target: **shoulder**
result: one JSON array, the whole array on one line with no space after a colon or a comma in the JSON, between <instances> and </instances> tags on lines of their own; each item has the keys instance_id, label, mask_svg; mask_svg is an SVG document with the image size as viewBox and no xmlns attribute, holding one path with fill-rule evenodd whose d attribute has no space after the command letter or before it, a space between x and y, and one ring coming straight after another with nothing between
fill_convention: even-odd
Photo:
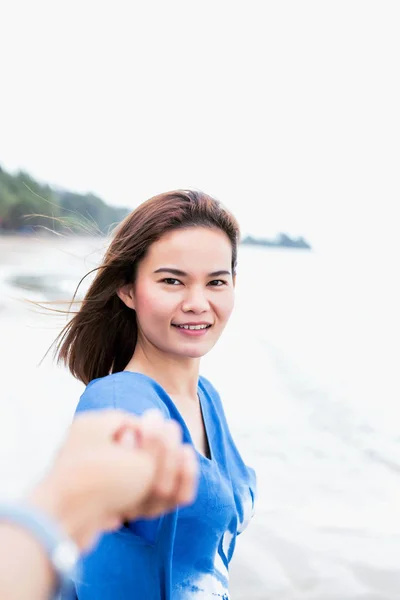
<instances>
[{"instance_id":1,"label":"shoulder","mask_svg":"<svg viewBox=\"0 0 400 600\"><path fill-rule=\"evenodd\" d=\"M77 408L77 412L110 408L116 408L140 415L147 410L156 408L162 411L165 416L169 417L169 410L167 404L167 396L162 387L153 380L141 374L124 371L93 380L89 383L81 397Z\"/></svg>"},{"instance_id":2,"label":"shoulder","mask_svg":"<svg viewBox=\"0 0 400 600\"><path fill-rule=\"evenodd\" d=\"M220 401L220 397L218 392L211 382L203 376L201 375L199 378L199 386L201 390L212 398L218 398Z\"/></svg>"}]
</instances>

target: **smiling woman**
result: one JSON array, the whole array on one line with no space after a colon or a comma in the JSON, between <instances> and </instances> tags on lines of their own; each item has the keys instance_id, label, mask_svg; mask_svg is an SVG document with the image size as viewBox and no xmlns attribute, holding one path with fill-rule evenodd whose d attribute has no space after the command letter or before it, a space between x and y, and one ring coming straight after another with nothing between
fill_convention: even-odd
<instances>
[{"instance_id":1,"label":"smiling woman","mask_svg":"<svg viewBox=\"0 0 400 600\"><path fill-rule=\"evenodd\" d=\"M218 339L232 312L234 300L234 278L232 274L232 245L226 233L218 229L200 226L174 230L163 235L161 239L152 244L137 268L135 280L119 289L117 293L126 306L135 311L138 328L138 338L134 355L126 367L130 371L143 370L144 353L148 356L154 354L156 348L158 357L160 351L175 359L179 357L179 364L187 363L186 368L193 368L191 359L201 357L211 349Z\"/></svg>"},{"instance_id":2,"label":"smiling woman","mask_svg":"<svg viewBox=\"0 0 400 600\"><path fill-rule=\"evenodd\" d=\"M117 407L138 414L157 407L169 419L177 420L183 431L184 441L195 448L200 465L199 495L193 505L154 519L157 507L150 504L140 519L128 524L118 533L104 536L95 550L83 562L83 576L76 586L78 600L111 600L115 598L188 599L229 598L228 567L234 551L237 536L246 526L253 512L255 491L255 473L244 464L230 434L219 395L210 383L199 374L200 360L217 342L233 310L237 249L239 230L235 219L216 200L201 192L179 190L152 198L129 215L116 231L115 236L79 311L67 325L59 340L59 359L67 363L72 373L88 385L79 403L78 411ZM168 480L159 482L160 492L169 493L179 482Z\"/></svg>"}]
</instances>

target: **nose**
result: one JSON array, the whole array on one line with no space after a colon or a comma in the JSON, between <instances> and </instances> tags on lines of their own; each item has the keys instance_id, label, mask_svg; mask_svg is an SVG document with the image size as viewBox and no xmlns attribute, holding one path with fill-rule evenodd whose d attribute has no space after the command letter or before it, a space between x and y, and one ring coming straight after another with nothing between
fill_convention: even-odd
<instances>
[{"instance_id":1,"label":"nose","mask_svg":"<svg viewBox=\"0 0 400 600\"><path fill-rule=\"evenodd\" d=\"M200 314L205 312L209 310L209 303L207 298L206 291L202 286L198 286L188 289L182 304L182 308L183 312L191 312L195 314Z\"/></svg>"}]
</instances>

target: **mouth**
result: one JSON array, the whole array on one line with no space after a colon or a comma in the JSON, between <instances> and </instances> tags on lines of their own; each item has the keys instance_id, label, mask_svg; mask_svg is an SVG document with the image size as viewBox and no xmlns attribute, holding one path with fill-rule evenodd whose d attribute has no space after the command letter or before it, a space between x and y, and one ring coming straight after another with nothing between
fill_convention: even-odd
<instances>
[{"instance_id":1,"label":"mouth","mask_svg":"<svg viewBox=\"0 0 400 600\"><path fill-rule=\"evenodd\" d=\"M199 324L176 324L172 323L172 326L181 329L188 331L203 331L208 329L213 325L205 323Z\"/></svg>"}]
</instances>

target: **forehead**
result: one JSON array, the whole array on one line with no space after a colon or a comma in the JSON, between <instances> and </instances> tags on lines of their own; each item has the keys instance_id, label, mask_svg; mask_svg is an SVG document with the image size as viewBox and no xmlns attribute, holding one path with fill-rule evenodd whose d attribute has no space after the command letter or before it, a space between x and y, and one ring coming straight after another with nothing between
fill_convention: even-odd
<instances>
[{"instance_id":1,"label":"forehead","mask_svg":"<svg viewBox=\"0 0 400 600\"><path fill-rule=\"evenodd\" d=\"M186 229L180 229L169 232L156 242L151 245L144 261L148 267L156 269L162 266L175 266L189 273L196 270L210 272L222 269L231 270L232 247L228 237L222 230L204 227L191 227Z\"/></svg>"}]
</instances>

